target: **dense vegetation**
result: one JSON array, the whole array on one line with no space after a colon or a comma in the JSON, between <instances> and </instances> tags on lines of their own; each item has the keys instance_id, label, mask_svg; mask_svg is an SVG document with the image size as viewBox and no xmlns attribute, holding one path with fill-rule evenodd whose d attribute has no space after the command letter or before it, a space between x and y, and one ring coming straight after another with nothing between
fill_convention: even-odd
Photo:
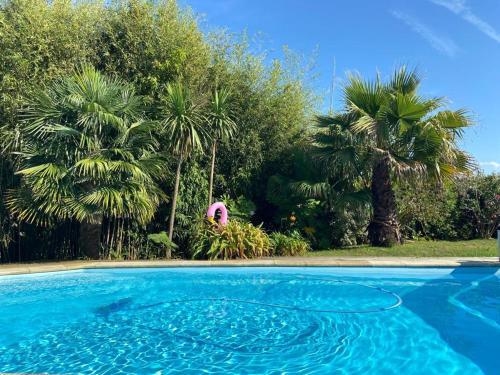
<instances>
[{"instance_id":1,"label":"dense vegetation","mask_svg":"<svg viewBox=\"0 0 500 375\"><path fill-rule=\"evenodd\" d=\"M268 62L265 56L253 54L244 35L236 36L221 32L203 36L193 14L171 0L155 3L139 0L106 3L33 0L2 0L0 10L0 261L91 258L133 259L171 257L223 258L304 254L307 250L367 243L389 246L406 238L467 239L491 237L500 219L500 177L471 174L474 162L456 146L463 128L472 124L465 110L448 110L441 98L427 98L418 92L420 80L416 73L401 67L389 80L367 81L358 76L350 76L344 90L345 108L341 113L316 116L317 102L300 61L285 49L285 59ZM207 204L215 200L224 200L233 219L225 229L204 221Z\"/></svg>"}]
</instances>

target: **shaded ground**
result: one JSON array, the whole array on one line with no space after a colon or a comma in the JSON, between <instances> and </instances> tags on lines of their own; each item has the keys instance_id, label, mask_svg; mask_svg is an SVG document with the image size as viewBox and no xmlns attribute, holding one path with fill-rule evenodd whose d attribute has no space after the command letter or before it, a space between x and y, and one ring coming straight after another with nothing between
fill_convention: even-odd
<instances>
[{"instance_id":1,"label":"shaded ground","mask_svg":"<svg viewBox=\"0 0 500 375\"><path fill-rule=\"evenodd\" d=\"M347 248L326 250L309 252L306 256L385 256L418 257L466 257L489 256L498 256L498 246L495 239L489 239L487 240L453 241L421 241L407 242L406 244L389 248L385 248L366 246Z\"/></svg>"}]
</instances>

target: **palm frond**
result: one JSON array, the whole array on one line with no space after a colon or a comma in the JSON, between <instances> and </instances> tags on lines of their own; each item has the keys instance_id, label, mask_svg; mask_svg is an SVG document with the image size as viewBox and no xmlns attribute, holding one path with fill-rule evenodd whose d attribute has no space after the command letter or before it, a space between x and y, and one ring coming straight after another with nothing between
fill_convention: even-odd
<instances>
[{"instance_id":1,"label":"palm frond","mask_svg":"<svg viewBox=\"0 0 500 375\"><path fill-rule=\"evenodd\" d=\"M58 80L42 91L37 92L23 110L19 130L22 141L16 154L22 167L16 173L22 177L21 189L9 193L8 204L11 210L20 220L41 224L74 217L77 221L97 222L102 216L128 218L144 223L151 219L160 201L166 198L155 182L164 177L164 170L160 165L163 158L156 154L160 145L152 133L157 128L157 123L140 118L142 98L136 95L132 87L117 79L106 77L90 66L84 66L71 76Z\"/></svg>"}]
</instances>

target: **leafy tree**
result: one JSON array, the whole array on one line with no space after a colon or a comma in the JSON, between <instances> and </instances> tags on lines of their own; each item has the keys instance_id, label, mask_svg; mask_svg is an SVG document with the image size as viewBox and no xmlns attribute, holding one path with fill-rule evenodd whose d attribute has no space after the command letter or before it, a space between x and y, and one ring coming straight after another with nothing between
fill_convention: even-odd
<instances>
[{"instance_id":1,"label":"leafy tree","mask_svg":"<svg viewBox=\"0 0 500 375\"><path fill-rule=\"evenodd\" d=\"M144 224L151 220L163 195L155 181L162 176L163 158L156 152L159 143L150 135L156 124L142 119L142 101L132 87L117 79L107 78L88 65L72 75L55 82L45 90L37 92L27 104L23 112L20 126L21 140L19 152L19 168L16 173L22 177L20 188L9 191L7 203L12 213L18 216L21 221L43 225L55 220L61 221L74 218L80 223L80 243L85 254L92 258L98 258L102 218L126 218Z\"/></svg>"},{"instance_id":2,"label":"leafy tree","mask_svg":"<svg viewBox=\"0 0 500 375\"><path fill-rule=\"evenodd\" d=\"M48 2L44 0L7 0L0 3L0 74L0 196L4 197L7 190L14 188L19 185L19 178L13 174L15 167L11 152L17 144L18 134L16 127L19 109L26 98L32 96L39 85L46 84L56 77L70 73L77 65L91 60L94 55L98 29L96 25L103 19L97 3L83 2L73 3L62 0ZM7 210L4 199L0 200L0 259L5 260L9 259L9 247L16 241L16 259L23 251L19 243L23 235L20 224ZM30 250L43 242L35 241L29 247L29 241L23 241Z\"/></svg>"},{"instance_id":3,"label":"leafy tree","mask_svg":"<svg viewBox=\"0 0 500 375\"><path fill-rule=\"evenodd\" d=\"M205 165L201 166L196 157L192 157L183 164L182 177L180 181L175 218L175 241L179 246L179 250L176 255L187 257L191 256L189 248L193 234L199 221L204 219L207 211L208 183L208 172Z\"/></svg>"},{"instance_id":4,"label":"leafy tree","mask_svg":"<svg viewBox=\"0 0 500 375\"><path fill-rule=\"evenodd\" d=\"M343 118L344 126L331 124L330 117L317 117L316 125L312 130L310 141L301 152L296 150L291 170L274 176L269 180L267 198L289 212L296 212L298 226L312 239L315 246L324 248L333 245L337 246L354 245L364 240L364 227L369 210L367 203L369 199L369 151L361 137L353 136L349 129L348 119Z\"/></svg>"},{"instance_id":5,"label":"leafy tree","mask_svg":"<svg viewBox=\"0 0 500 375\"><path fill-rule=\"evenodd\" d=\"M172 240L173 236L174 223L181 171L182 163L195 152L203 150L207 140L208 136L204 123L204 119L201 112L200 106L193 101L189 89L178 80L176 83L168 85L164 111L166 116L163 122L166 139L173 153L177 159L177 163L174 188L171 207L171 212L169 220L169 239Z\"/></svg>"},{"instance_id":6,"label":"leafy tree","mask_svg":"<svg viewBox=\"0 0 500 375\"><path fill-rule=\"evenodd\" d=\"M491 238L500 224L500 175L496 174L488 175L482 175L477 175L459 179L456 186L457 197L454 209L452 214L455 230L458 234L459 238L471 239L476 238Z\"/></svg>"},{"instance_id":7,"label":"leafy tree","mask_svg":"<svg viewBox=\"0 0 500 375\"><path fill-rule=\"evenodd\" d=\"M311 90L305 83L307 66L285 49L283 61L273 60L271 64L265 64L266 54L257 55L251 52L247 35L237 36L218 33L211 36L214 64L211 70L212 81L217 81L221 86L231 89L231 98L232 118L238 124L237 134L228 142L219 143L217 147L217 173L215 184L223 193L230 194L233 198L243 195L255 202L257 206L256 221L269 220L263 214L269 210L262 187L266 186L268 178L281 170L283 162L303 137L305 129L312 115L312 110L316 102Z\"/></svg>"},{"instance_id":8,"label":"leafy tree","mask_svg":"<svg viewBox=\"0 0 500 375\"><path fill-rule=\"evenodd\" d=\"M394 187L397 203L398 216L401 226L402 234L407 238L423 237L427 239L456 239L456 232L453 223L453 214L457 199L456 181L452 181L441 183L430 180L425 180L412 179L408 180L398 180Z\"/></svg>"},{"instance_id":9,"label":"leafy tree","mask_svg":"<svg viewBox=\"0 0 500 375\"><path fill-rule=\"evenodd\" d=\"M116 75L133 84L138 92L145 97L154 107L168 82L172 82L181 77L186 85L191 88L204 86L209 77L208 70L210 65L211 51L198 27L196 16L187 8L181 8L175 0L162 0L153 2L145 0L108 1L100 6L105 18L99 26L99 38L95 43L96 57L91 61L98 69L108 74Z\"/></svg>"},{"instance_id":10,"label":"leafy tree","mask_svg":"<svg viewBox=\"0 0 500 375\"><path fill-rule=\"evenodd\" d=\"M391 178L393 174L397 177L412 175L427 176L440 180L450 178L459 173L469 171L471 166L471 158L457 147L457 141L462 135L462 129L472 124L464 110L451 111L442 109L445 101L441 98L426 99L418 95L420 79L416 72L403 67L394 73L391 79L384 84L379 77L374 81L366 81L358 75L351 75L344 90L345 104L345 112L337 116L331 116L331 124L341 123L347 120L348 126L354 137L363 137L370 152L373 217L368 229L371 243L377 246L389 246L402 241L397 215L395 198Z\"/></svg>"},{"instance_id":11,"label":"leafy tree","mask_svg":"<svg viewBox=\"0 0 500 375\"><path fill-rule=\"evenodd\" d=\"M209 184L208 205L212 205L213 183L215 170L216 150L218 142L228 141L234 133L236 129L236 124L232 118L232 114L230 108L230 94L227 89L221 88L223 89L215 89L211 98L210 109L207 117L210 128L212 143L211 162Z\"/></svg>"}]
</instances>

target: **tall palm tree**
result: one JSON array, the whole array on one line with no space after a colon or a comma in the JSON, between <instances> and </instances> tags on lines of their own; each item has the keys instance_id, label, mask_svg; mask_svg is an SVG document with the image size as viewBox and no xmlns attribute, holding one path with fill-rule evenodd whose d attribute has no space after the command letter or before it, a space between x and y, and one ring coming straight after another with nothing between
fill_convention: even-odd
<instances>
[{"instance_id":1,"label":"tall palm tree","mask_svg":"<svg viewBox=\"0 0 500 375\"><path fill-rule=\"evenodd\" d=\"M208 139L208 135L204 125L204 120L200 108L192 99L188 88L179 82L167 85L167 90L165 110L166 117L163 122L164 126L164 130L173 153L177 158L177 164L175 182L169 221L169 239L172 241L176 208L182 164L193 152L203 150Z\"/></svg>"},{"instance_id":2,"label":"tall palm tree","mask_svg":"<svg viewBox=\"0 0 500 375\"><path fill-rule=\"evenodd\" d=\"M212 96L210 106L210 110L207 117L208 122L210 126L210 131L212 143L211 158L211 165L209 183L208 205L211 205L212 201L216 154L217 143L221 141L227 141L232 137L236 129L236 124L232 118L232 115L230 107L230 93L227 89L224 88L220 89L215 89Z\"/></svg>"},{"instance_id":3,"label":"tall palm tree","mask_svg":"<svg viewBox=\"0 0 500 375\"><path fill-rule=\"evenodd\" d=\"M80 248L89 258L98 258L102 222L104 217L112 219L129 219L144 224L151 220L163 195L156 182L163 174L164 159L157 153L158 143L150 134L156 124L142 119L142 99L135 94L132 87L118 80L103 76L91 66L86 66L73 75L55 82L43 91L39 91L28 103L21 117L20 130L19 167L16 173L22 177L20 188L8 192L7 203L11 211L23 221L43 225L55 220L76 219L80 224Z\"/></svg>"},{"instance_id":4,"label":"tall palm tree","mask_svg":"<svg viewBox=\"0 0 500 375\"><path fill-rule=\"evenodd\" d=\"M370 242L376 246L391 246L402 241L396 210L395 198L391 180L393 176L399 178L408 176L429 177L439 179L450 178L459 173L468 172L472 166L471 158L456 145L463 133L463 128L470 126L472 122L464 110L449 111L443 108L445 101L441 98L426 99L418 95L420 79L417 73L402 67L394 73L390 80L384 84L378 76L375 81L367 81L358 75L351 75L344 89L345 111L338 115L323 117L322 122L329 122L346 128L368 148L370 156L371 174L371 188L373 215L368 230Z\"/></svg>"}]
</instances>

